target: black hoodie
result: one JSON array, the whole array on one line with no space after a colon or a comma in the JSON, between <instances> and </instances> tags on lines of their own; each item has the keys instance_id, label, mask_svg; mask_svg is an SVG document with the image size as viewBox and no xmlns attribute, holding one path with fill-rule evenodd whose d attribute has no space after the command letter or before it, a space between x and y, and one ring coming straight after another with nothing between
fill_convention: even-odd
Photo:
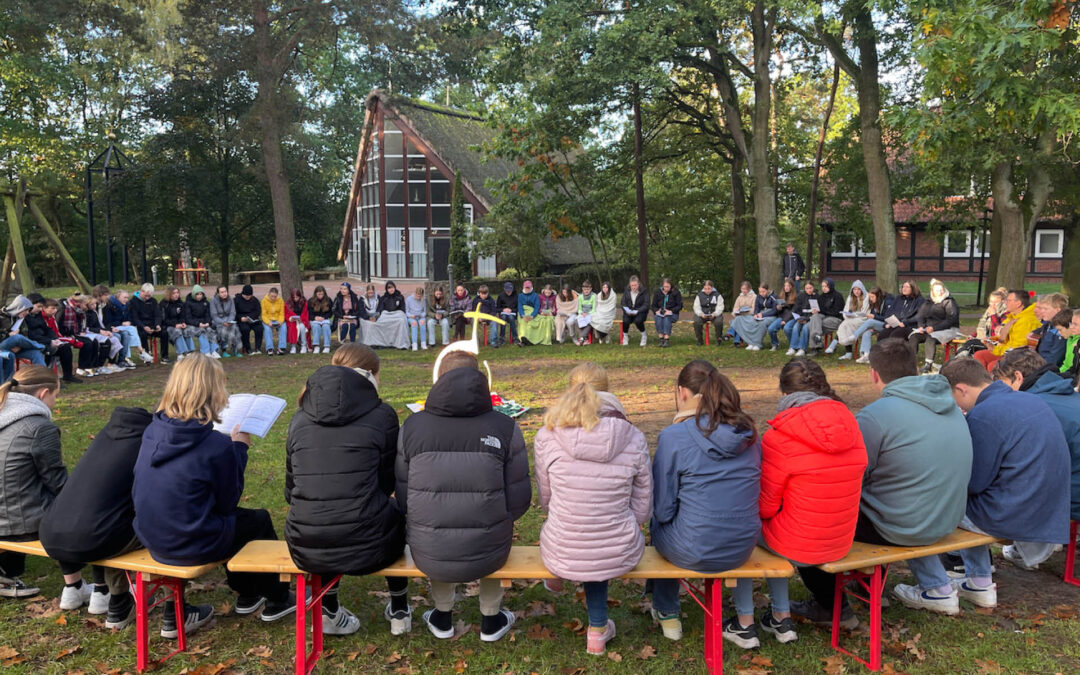
<instances>
[{"instance_id":1,"label":"black hoodie","mask_svg":"<svg viewBox=\"0 0 1080 675\"><path fill-rule=\"evenodd\" d=\"M395 285L393 293L389 293L389 284L384 289L384 293L379 299L377 311L381 313L384 312L405 311L405 298Z\"/></svg>"},{"instance_id":2,"label":"black hoodie","mask_svg":"<svg viewBox=\"0 0 1080 675\"><path fill-rule=\"evenodd\" d=\"M424 410L409 417L402 426L397 457L397 501L407 516L407 538L416 565L431 579L442 582L471 581L491 574L504 565L513 542L513 523L528 510L531 498L527 452L522 432L514 420L493 410L486 377L476 369L460 368L443 374L429 392Z\"/></svg>"},{"instance_id":3,"label":"black hoodie","mask_svg":"<svg viewBox=\"0 0 1080 675\"><path fill-rule=\"evenodd\" d=\"M398 418L392 407L381 401L373 383L352 369L339 366L322 366L307 381L304 397L289 426L286 451L285 497L291 508L286 519L285 534L293 561L302 569L313 573L365 575L386 567L401 557L405 543L405 518L391 496L395 488L394 468L398 435Z\"/></svg>"},{"instance_id":4,"label":"black hoodie","mask_svg":"<svg viewBox=\"0 0 1080 675\"><path fill-rule=\"evenodd\" d=\"M152 420L151 414L142 408L117 407L113 411L109 421L95 436L40 524L39 537L50 556L54 559L75 562L89 562L116 555L135 537L133 522L135 514L132 496L133 472L139 453L143 433Z\"/></svg>"}]
</instances>

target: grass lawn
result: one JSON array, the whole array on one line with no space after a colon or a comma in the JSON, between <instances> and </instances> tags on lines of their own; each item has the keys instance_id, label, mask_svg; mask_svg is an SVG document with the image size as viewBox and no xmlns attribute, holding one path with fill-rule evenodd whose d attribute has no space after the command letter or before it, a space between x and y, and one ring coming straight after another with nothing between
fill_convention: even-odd
<instances>
[{"instance_id":1,"label":"grass lawn","mask_svg":"<svg viewBox=\"0 0 1080 675\"><path fill-rule=\"evenodd\" d=\"M410 589L416 617L411 635L393 639L382 616L386 585L381 578L346 578L340 599L364 622L358 635L329 639L320 671L419 673L704 673L701 611L689 598L683 601L685 636L679 644L666 641L643 612L648 606L638 583L613 582L610 605L619 633L605 658L588 657L580 627L587 617L580 593L551 598L541 585L519 582L507 593L506 606L523 614L511 635L495 645L481 644L478 638L479 610L474 598L459 603L457 618L464 635L452 641L438 641L424 629L418 615L429 605L425 583L414 582ZM884 612L886 672L935 673L1063 673L1080 671L1080 621L1075 620L1080 589L1061 583L1062 553L1035 572L1023 572L996 558L1001 606L990 613L967 607L959 618L945 618L894 606ZM608 346L483 349L482 357L490 361L496 391L534 409L519 420L530 443L539 425L540 411L562 391L570 366L589 358L609 368L613 389L654 446L657 432L670 422L673 411L673 382L679 368L691 358L710 357L729 375L744 395L744 405L762 428L775 411L778 369L786 360L782 352L745 352L729 345L696 348L686 322L678 324L672 349ZM10 673L118 673L135 669L134 627L113 634L84 612L61 613L56 602L63 581L54 562L31 558L25 580L43 588L41 597L24 601L0 600L0 659ZM164 672L215 673L222 672L291 673L293 654L293 618L270 624L230 613L233 598L220 571L190 586L189 600L213 604L218 611L217 625L191 636L188 653L167 662ZM152 366L63 389L54 416L63 433L65 459L72 467L117 404L154 407L168 374L168 367ZM831 651L826 632L801 623L799 642L783 646L766 637L756 655L726 646L728 673L859 673L863 667ZM290 400L289 416L306 377L330 356L296 356L224 359L230 392L269 392ZM287 509L283 498L285 419L281 419L266 439L256 439L251 449L242 506L269 508L280 533ZM382 395L406 418L405 404L425 397L436 352L382 352ZM866 367L822 356L833 385L854 409L876 398ZM523 544L536 544L544 513L535 507L517 523L517 540ZM170 644L157 636L158 613L151 616L151 651L160 657ZM794 581L791 595L804 598L805 590ZM909 576L901 566L889 581Z\"/></svg>"}]
</instances>

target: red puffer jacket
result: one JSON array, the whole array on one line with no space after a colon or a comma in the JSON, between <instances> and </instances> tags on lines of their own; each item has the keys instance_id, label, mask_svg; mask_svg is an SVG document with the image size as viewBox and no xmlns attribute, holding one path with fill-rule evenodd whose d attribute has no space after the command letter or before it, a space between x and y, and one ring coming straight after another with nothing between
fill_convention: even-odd
<instances>
[{"instance_id":1,"label":"red puffer jacket","mask_svg":"<svg viewBox=\"0 0 1080 675\"><path fill-rule=\"evenodd\" d=\"M765 542L774 552L800 563L819 564L837 560L847 554L852 542L859 510L862 480L867 463L867 455L861 433L854 416L843 403L832 399L822 398L783 411L769 422L771 428L763 436L762 461L762 483L759 505Z\"/></svg>"}]
</instances>

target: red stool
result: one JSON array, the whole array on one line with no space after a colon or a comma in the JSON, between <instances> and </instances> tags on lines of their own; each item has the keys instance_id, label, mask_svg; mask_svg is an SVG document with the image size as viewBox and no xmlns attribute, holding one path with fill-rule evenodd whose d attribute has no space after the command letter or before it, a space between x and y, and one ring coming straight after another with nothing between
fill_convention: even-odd
<instances>
[{"instance_id":1,"label":"red stool","mask_svg":"<svg viewBox=\"0 0 1080 675\"><path fill-rule=\"evenodd\" d=\"M1066 560L1064 571L1064 581L1071 585L1080 586L1080 578L1077 578L1074 571L1077 545L1076 542L1078 527L1078 521L1071 521L1070 529L1069 542L1067 547Z\"/></svg>"},{"instance_id":2,"label":"red stool","mask_svg":"<svg viewBox=\"0 0 1080 675\"><path fill-rule=\"evenodd\" d=\"M619 325L620 329L620 334L619 343L621 346L624 340L624 328L622 322L620 321Z\"/></svg>"}]
</instances>

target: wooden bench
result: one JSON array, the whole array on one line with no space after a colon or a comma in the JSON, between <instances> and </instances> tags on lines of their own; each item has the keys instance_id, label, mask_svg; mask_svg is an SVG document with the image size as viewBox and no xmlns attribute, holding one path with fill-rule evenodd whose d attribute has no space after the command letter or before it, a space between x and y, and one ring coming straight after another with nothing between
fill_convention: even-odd
<instances>
[{"instance_id":1,"label":"wooden bench","mask_svg":"<svg viewBox=\"0 0 1080 675\"><path fill-rule=\"evenodd\" d=\"M225 561L196 566L173 566L156 562L144 548L114 557L96 561L88 564L123 570L129 574L135 572L133 586L135 590L137 669L141 673L151 665L149 657L149 638L148 615L153 608L171 599L174 603L178 636L177 649L153 663L160 664L177 654L186 651L186 637L184 626L183 584L185 580L197 578L222 565ZM0 549L41 557L49 557L40 541L25 542L0 541ZM169 590L162 596L149 605L150 600L161 587Z\"/></svg>"},{"instance_id":2,"label":"wooden bench","mask_svg":"<svg viewBox=\"0 0 1080 675\"><path fill-rule=\"evenodd\" d=\"M629 579L679 579L688 592L705 612L705 635L704 658L710 673L723 673L722 604L722 584L716 582L722 578L732 585L736 579L790 577L795 571L788 561L759 548L755 549L750 559L741 567L718 574L706 574L680 568L667 561L652 547L646 547L643 557L635 568L620 578ZM294 566L285 541L252 541L228 562L228 569L235 572L275 573L284 582L296 577L297 586L296 639L295 675L306 675L313 670L322 653L322 596L340 580L339 575L324 585L320 575L307 573ZM542 563L539 546L514 546L505 565L488 577L501 580L508 587L513 579L555 579ZM419 577L426 576L416 566L407 548L405 554L397 563L373 574L381 576ZM306 617L311 611L312 650L308 653ZM704 579L704 588L695 587L687 579ZM304 601L308 585L311 591L311 599Z\"/></svg>"},{"instance_id":3,"label":"wooden bench","mask_svg":"<svg viewBox=\"0 0 1080 675\"><path fill-rule=\"evenodd\" d=\"M847 555L840 560L817 566L823 571L836 574L831 639L832 648L855 659L873 671L879 671L882 665L881 648L881 625L882 595L890 564L896 562L956 551L999 542L997 538L960 529L956 530L932 545L910 547L877 545L855 542ZM845 594L868 603L870 611L869 661L864 660L852 652L841 647L839 643L842 599ZM850 581L855 581L868 593L865 597L846 588Z\"/></svg>"}]
</instances>

